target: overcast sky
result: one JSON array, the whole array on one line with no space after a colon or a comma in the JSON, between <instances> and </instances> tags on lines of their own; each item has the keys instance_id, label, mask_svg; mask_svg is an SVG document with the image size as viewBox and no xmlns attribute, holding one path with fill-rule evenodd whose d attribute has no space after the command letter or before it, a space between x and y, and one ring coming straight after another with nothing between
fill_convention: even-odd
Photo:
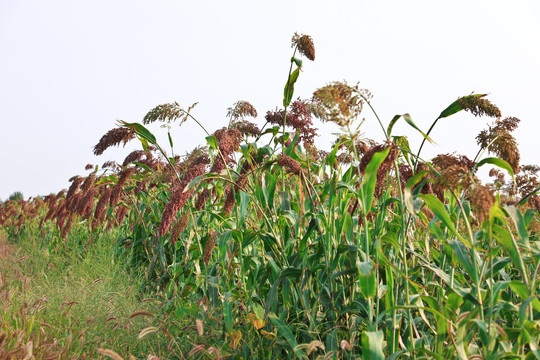
<instances>
[{"instance_id":1,"label":"overcast sky","mask_svg":"<svg viewBox=\"0 0 540 360\"><path fill-rule=\"evenodd\" d=\"M186 107L198 101L193 113L210 132L227 125L226 109L239 99L251 102L259 112L256 122L262 126L266 111L274 109L281 103L291 55L290 39L295 32L312 35L316 50L315 62L306 60L294 94L308 99L314 90L336 80L344 80L370 90L374 96L372 103L386 125L395 114L410 113L417 125L426 130L443 109L458 97L472 93L489 93L489 99L499 106L504 116L516 116L522 120L516 135L522 154L522 163L539 163L537 139L540 128L539 109L540 99L540 1L292 1L150 1L0 0L0 161L0 200L17 191L22 191L26 197L47 194L68 187L70 176L85 174L85 164L101 164L108 160L120 161L139 144L107 151L100 157L93 156L92 148L104 133L115 126L116 118L138 123L156 105L176 101ZM477 151L475 137L489 122L489 118L475 118L466 112L439 122L432 135L437 144L426 147L425 156L456 151L473 158ZM204 133L194 124L188 123L173 130L176 152L182 153L204 142ZM363 129L366 137L381 141L384 135L366 108ZM327 148L338 128L328 126L320 131L319 148ZM421 138L404 124L395 127L394 134L408 135L415 150ZM162 129L155 125L152 130L163 135Z\"/></svg>"}]
</instances>

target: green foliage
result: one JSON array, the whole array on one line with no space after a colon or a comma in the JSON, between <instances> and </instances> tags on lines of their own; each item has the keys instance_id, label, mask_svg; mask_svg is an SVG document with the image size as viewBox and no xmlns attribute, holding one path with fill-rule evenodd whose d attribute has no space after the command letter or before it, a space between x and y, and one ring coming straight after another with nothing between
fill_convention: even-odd
<instances>
[{"instance_id":1,"label":"green foliage","mask_svg":"<svg viewBox=\"0 0 540 360\"><path fill-rule=\"evenodd\" d=\"M441 169L413 154L406 137L392 134L393 126L401 117L426 140L436 122L464 109L459 100L445 109L426 133L419 129L408 114L394 117L383 130L388 136L387 143L369 146L350 130L357 117L335 112L349 111L344 101L352 97L358 113L364 101L371 106L364 93L337 82L318 95L329 102L333 117L343 120L344 133L330 154L317 155L299 143L300 131L290 136L286 131L287 122L260 133L254 142L241 141L236 129L224 128L205 138L208 146L203 152L210 160L203 175L193 172L197 162L188 156L183 162L165 153L150 130L139 123L121 123L136 132L146 153L154 145L165 161L153 167L138 161L132 164L133 174L123 188L120 204L110 206L104 223L90 226L90 217L79 216L64 244L51 221L45 221L48 252L62 256L75 240L79 249L86 240L92 242L107 233L105 224L115 224L113 212L127 206L127 215L113 231L115 259L132 274L145 273L139 291L157 294L164 298L166 316L173 320L167 330L186 357L216 358L223 356L242 358L361 358L369 359L422 357L445 358L502 358L535 356L540 342L540 311L539 290L540 248L537 211L507 204L512 192L477 191L482 185L473 176L476 168L490 163L508 171L514 177L513 169L503 159L485 158L469 168L448 166ZM301 62L293 57L284 95L284 107L289 106ZM29 223L6 222L5 228L13 239L38 233ZM175 103L174 107L156 107L155 119L171 122L186 113ZM98 185L120 183L121 175L97 180ZM450 179L446 169L457 168L460 179ZM9 206L13 214L23 210L19 203ZM142 333L144 338L153 336L153 327ZM470 95L471 101L485 95ZM168 220L171 230L163 226Z\"/></svg>"}]
</instances>

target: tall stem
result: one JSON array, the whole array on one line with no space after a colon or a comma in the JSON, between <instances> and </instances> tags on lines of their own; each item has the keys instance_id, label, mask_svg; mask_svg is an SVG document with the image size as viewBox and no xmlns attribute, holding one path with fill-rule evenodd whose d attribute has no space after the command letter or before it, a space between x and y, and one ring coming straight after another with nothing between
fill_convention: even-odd
<instances>
[{"instance_id":1,"label":"tall stem","mask_svg":"<svg viewBox=\"0 0 540 360\"><path fill-rule=\"evenodd\" d=\"M440 117L433 122L431 126L428 130L426 134L426 138L425 136L422 141L415 159L415 162L414 171L416 171L419 159L420 154L427 137L429 137L429 135L436 124L440 118Z\"/></svg>"},{"instance_id":2,"label":"tall stem","mask_svg":"<svg viewBox=\"0 0 540 360\"><path fill-rule=\"evenodd\" d=\"M285 98L288 99L291 85L290 82L292 72L293 64L292 58L291 57L290 66L287 82L286 84L287 88L286 91ZM287 108L289 106L285 105L284 104L284 109L283 126L282 133L283 137L282 138L284 142L286 131ZM284 171L282 171L282 180L283 192L285 189L285 180ZM285 151L285 143L283 143L282 146L282 152L284 155ZM297 46L295 46L293 54L293 59L295 55L297 50Z\"/></svg>"},{"instance_id":3,"label":"tall stem","mask_svg":"<svg viewBox=\"0 0 540 360\"><path fill-rule=\"evenodd\" d=\"M373 107L372 106L369 100L363 95L359 92L358 92L359 94L364 100L368 105L375 116L380 125L386 139L389 140L389 138L385 128L384 127L377 113Z\"/></svg>"}]
</instances>

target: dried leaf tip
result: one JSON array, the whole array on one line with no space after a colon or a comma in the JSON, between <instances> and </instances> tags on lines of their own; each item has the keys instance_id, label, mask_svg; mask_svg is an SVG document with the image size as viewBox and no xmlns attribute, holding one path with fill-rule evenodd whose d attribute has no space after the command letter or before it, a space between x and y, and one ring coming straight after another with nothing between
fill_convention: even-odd
<instances>
[{"instance_id":1,"label":"dried leaf tip","mask_svg":"<svg viewBox=\"0 0 540 360\"><path fill-rule=\"evenodd\" d=\"M312 38L308 35L303 35L305 34L299 35L296 32L292 38L292 45L293 49L296 46L301 54L307 57L309 60L314 61L315 59L315 50Z\"/></svg>"}]
</instances>

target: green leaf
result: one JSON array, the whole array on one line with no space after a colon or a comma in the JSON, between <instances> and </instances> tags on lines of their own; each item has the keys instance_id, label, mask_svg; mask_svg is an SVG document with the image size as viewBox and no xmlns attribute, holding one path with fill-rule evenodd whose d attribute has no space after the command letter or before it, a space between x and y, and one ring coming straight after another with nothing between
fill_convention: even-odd
<instances>
[{"instance_id":1,"label":"green leaf","mask_svg":"<svg viewBox=\"0 0 540 360\"><path fill-rule=\"evenodd\" d=\"M402 115L406 122L412 127L420 133L425 139L431 143L433 143L433 140L426 134L419 129L413 121L409 114L408 113Z\"/></svg>"},{"instance_id":2,"label":"green leaf","mask_svg":"<svg viewBox=\"0 0 540 360\"><path fill-rule=\"evenodd\" d=\"M170 132L167 132L169 141L171 148L173 148L173 142Z\"/></svg>"},{"instance_id":3,"label":"green leaf","mask_svg":"<svg viewBox=\"0 0 540 360\"><path fill-rule=\"evenodd\" d=\"M275 193L277 181L277 177L268 172L266 176L267 182L268 184L266 190L267 188L267 200L268 208L273 211L275 199Z\"/></svg>"},{"instance_id":4,"label":"green leaf","mask_svg":"<svg viewBox=\"0 0 540 360\"><path fill-rule=\"evenodd\" d=\"M514 173L512 167L504 160L494 157L490 157L482 160L476 165L476 169L486 164L488 164L495 165L507 171L515 182L514 175Z\"/></svg>"},{"instance_id":5,"label":"green leaf","mask_svg":"<svg viewBox=\"0 0 540 360\"><path fill-rule=\"evenodd\" d=\"M414 203L413 199L412 190L415 186L425 178L429 172L427 169L422 171L418 172L411 177L407 182L404 191L404 198L406 207L409 212L413 215L415 215Z\"/></svg>"},{"instance_id":6,"label":"green leaf","mask_svg":"<svg viewBox=\"0 0 540 360\"><path fill-rule=\"evenodd\" d=\"M264 308L259 304L255 303L253 306L253 310L258 320L264 320L265 315Z\"/></svg>"},{"instance_id":7,"label":"green leaf","mask_svg":"<svg viewBox=\"0 0 540 360\"><path fill-rule=\"evenodd\" d=\"M223 311L224 313L224 317L226 328L226 330L230 333L232 333L233 327L233 317L232 313L233 303L231 296L231 292L229 291L225 293L225 297L224 302L225 302Z\"/></svg>"},{"instance_id":8,"label":"green leaf","mask_svg":"<svg viewBox=\"0 0 540 360\"><path fill-rule=\"evenodd\" d=\"M249 201L249 195L243 191L240 191L240 211L238 219L239 228L243 225L245 218Z\"/></svg>"},{"instance_id":9,"label":"green leaf","mask_svg":"<svg viewBox=\"0 0 540 360\"><path fill-rule=\"evenodd\" d=\"M468 253L468 249L464 245L462 242L452 240L447 242L449 245L461 264L464 266L466 272L471 277L475 284L478 284L478 274L473 264L471 259L471 255Z\"/></svg>"},{"instance_id":10,"label":"green leaf","mask_svg":"<svg viewBox=\"0 0 540 360\"><path fill-rule=\"evenodd\" d=\"M149 151L149 147L148 142L147 140L143 138L139 138L139 140L140 140L143 147L143 149L146 153L147 152Z\"/></svg>"},{"instance_id":11,"label":"green leaf","mask_svg":"<svg viewBox=\"0 0 540 360\"><path fill-rule=\"evenodd\" d=\"M333 166L334 163L339 149L341 144L339 143L337 143L332 150L325 160L326 164L330 166Z\"/></svg>"},{"instance_id":12,"label":"green leaf","mask_svg":"<svg viewBox=\"0 0 540 360\"><path fill-rule=\"evenodd\" d=\"M287 148L285 152L286 156L290 156L292 152L296 147L300 134L297 130L295 137L292 140L290 145ZM287 132L287 136L289 135Z\"/></svg>"},{"instance_id":13,"label":"green leaf","mask_svg":"<svg viewBox=\"0 0 540 360\"><path fill-rule=\"evenodd\" d=\"M518 233L521 239L521 243L528 249L530 249L529 234L526 227L525 220L523 216L516 206L506 206L505 209L510 216L514 223L518 231Z\"/></svg>"},{"instance_id":14,"label":"green leaf","mask_svg":"<svg viewBox=\"0 0 540 360\"><path fill-rule=\"evenodd\" d=\"M273 309L275 312L275 308L277 305L277 300L279 288L281 284L281 276L278 276L278 277L272 286L269 292L268 293L266 300L266 304L265 308L266 314L269 314Z\"/></svg>"},{"instance_id":15,"label":"green leaf","mask_svg":"<svg viewBox=\"0 0 540 360\"><path fill-rule=\"evenodd\" d=\"M298 68L301 68L302 66L302 60L295 57L292 57L291 60L291 62L294 62Z\"/></svg>"},{"instance_id":16,"label":"green leaf","mask_svg":"<svg viewBox=\"0 0 540 360\"><path fill-rule=\"evenodd\" d=\"M495 240L499 243L508 254L511 260L521 273L523 278L527 276L522 257L519 250L516 242L512 235L505 229L497 224L493 224L493 231L496 236L494 236Z\"/></svg>"},{"instance_id":17,"label":"green leaf","mask_svg":"<svg viewBox=\"0 0 540 360\"><path fill-rule=\"evenodd\" d=\"M471 247L470 242L465 239L459 234L455 228L449 215L441 201L435 196L431 194L420 194L419 197L423 199L428 206L433 212L444 224L454 235L469 247Z\"/></svg>"},{"instance_id":18,"label":"green leaf","mask_svg":"<svg viewBox=\"0 0 540 360\"><path fill-rule=\"evenodd\" d=\"M276 327L278 334L284 337L295 353L295 354L298 359L304 359L303 353L297 348L298 344L293 334L289 328L282 319L278 318L274 313L269 313L269 317L272 323Z\"/></svg>"},{"instance_id":19,"label":"green leaf","mask_svg":"<svg viewBox=\"0 0 540 360\"><path fill-rule=\"evenodd\" d=\"M339 181L337 184L337 190L339 190L345 188L352 192L354 194L356 193L356 189L349 183L347 182Z\"/></svg>"},{"instance_id":20,"label":"green leaf","mask_svg":"<svg viewBox=\"0 0 540 360\"><path fill-rule=\"evenodd\" d=\"M491 270L494 276L500 271L507 265L513 261L508 257L495 257L493 262L493 266L489 269Z\"/></svg>"},{"instance_id":21,"label":"green leaf","mask_svg":"<svg viewBox=\"0 0 540 360\"><path fill-rule=\"evenodd\" d=\"M410 166L410 163L409 154L412 153L408 139L406 136L393 136L393 140L396 145L400 148L401 152L405 158L407 162Z\"/></svg>"},{"instance_id":22,"label":"green leaf","mask_svg":"<svg viewBox=\"0 0 540 360\"><path fill-rule=\"evenodd\" d=\"M540 193L540 186L538 186L530 192L521 199L516 205L517 206L524 204L530 197L539 193Z\"/></svg>"},{"instance_id":23,"label":"green leaf","mask_svg":"<svg viewBox=\"0 0 540 360\"><path fill-rule=\"evenodd\" d=\"M135 161L132 163L148 171L151 171L151 169L145 164Z\"/></svg>"},{"instance_id":24,"label":"green leaf","mask_svg":"<svg viewBox=\"0 0 540 360\"><path fill-rule=\"evenodd\" d=\"M156 139L154 135L146 128L142 125L138 123L128 123L124 121L120 120L119 123L121 126L132 129L138 136L146 140L152 144L157 145Z\"/></svg>"},{"instance_id":25,"label":"green leaf","mask_svg":"<svg viewBox=\"0 0 540 360\"><path fill-rule=\"evenodd\" d=\"M293 96L294 90L294 85L298 78L300 72L300 68L298 67L297 69L292 72L288 79L284 89L284 95L283 106L285 107L289 106Z\"/></svg>"},{"instance_id":26,"label":"green leaf","mask_svg":"<svg viewBox=\"0 0 540 360\"><path fill-rule=\"evenodd\" d=\"M362 295L366 298L370 298L374 297L377 293L377 287L374 268L373 262L370 260L365 262L358 262L357 266L359 274L359 284Z\"/></svg>"},{"instance_id":27,"label":"green leaf","mask_svg":"<svg viewBox=\"0 0 540 360\"><path fill-rule=\"evenodd\" d=\"M390 122L387 129L387 136L389 137L391 136L391 132L396 122L402 117L407 123L421 134L425 139L431 143L433 143L432 139L426 134L420 130L416 124L415 124L410 115L411 114L405 113L407 114L399 115L395 115L391 121Z\"/></svg>"},{"instance_id":28,"label":"green leaf","mask_svg":"<svg viewBox=\"0 0 540 360\"><path fill-rule=\"evenodd\" d=\"M359 192L359 196L363 214L367 215L370 211L377 178L377 172L381 164L386 158L389 152L390 148L386 148L386 149L380 152L375 153L366 168L366 169Z\"/></svg>"},{"instance_id":29,"label":"green leaf","mask_svg":"<svg viewBox=\"0 0 540 360\"><path fill-rule=\"evenodd\" d=\"M391 121L390 122L387 128L387 136L390 138L393 127L397 121L401 118L401 115L395 115Z\"/></svg>"},{"instance_id":30,"label":"green leaf","mask_svg":"<svg viewBox=\"0 0 540 360\"><path fill-rule=\"evenodd\" d=\"M185 192L200 181L205 175L201 175L196 177L183 189L183 192Z\"/></svg>"},{"instance_id":31,"label":"green leaf","mask_svg":"<svg viewBox=\"0 0 540 360\"><path fill-rule=\"evenodd\" d=\"M438 118L438 119L447 117L452 115L464 109L459 105L458 100L456 100L451 104L444 110L441 113ZM468 96L473 96L481 98L482 97L484 97L488 94L473 94L475 95L470 95Z\"/></svg>"},{"instance_id":32,"label":"green leaf","mask_svg":"<svg viewBox=\"0 0 540 360\"><path fill-rule=\"evenodd\" d=\"M217 141L214 135L210 135L205 138L211 149L216 150L218 149L218 146Z\"/></svg>"},{"instance_id":33,"label":"green leaf","mask_svg":"<svg viewBox=\"0 0 540 360\"><path fill-rule=\"evenodd\" d=\"M526 285L520 281L516 280L512 280L509 285L512 290L523 300L526 300L528 297L528 290Z\"/></svg>"},{"instance_id":34,"label":"green leaf","mask_svg":"<svg viewBox=\"0 0 540 360\"><path fill-rule=\"evenodd\" d=\"M370 332L364 331L362 334L362 355L364 360L382 360L386 358L383 351L383 343L384 337L383 332L380 330L376 332Z\"/></svg>"},{"instance_id":35,"label":"green leaf","mask_svg":"<svg viewBox=\"0 0 540 360\"><path fill-rule=\"evenodd\" d=\"M220 305L219 292L219 276L208 276L208 296L213 306L217 307Z\"/></svg>"}]
</instances>

